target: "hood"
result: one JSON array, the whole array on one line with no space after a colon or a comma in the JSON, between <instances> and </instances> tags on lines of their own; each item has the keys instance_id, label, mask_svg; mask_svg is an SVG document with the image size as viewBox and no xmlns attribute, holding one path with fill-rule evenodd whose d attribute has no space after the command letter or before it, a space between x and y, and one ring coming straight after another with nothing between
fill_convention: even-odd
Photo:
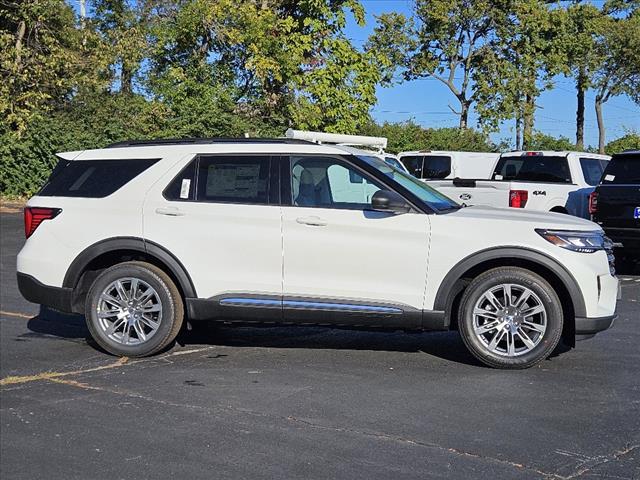
<instances>
[{"instance_id":1,"label":"hood","mask_svg":"<svg viewBox=\"0 0 640 480\"><path fill-rule=\"evenodd\" d=\"M595 223L588 220L565 214L550 212L536 211L513 208L498 208L486 206L473 206L460 209L450 214L458 218L464 219L465 218L485 221L489 223L494 221L509 222L524 224L528 224L536 228L560 229L565 230L579 230L586 231L601 230L601 227Z\"/></svg>"}]
</instances>

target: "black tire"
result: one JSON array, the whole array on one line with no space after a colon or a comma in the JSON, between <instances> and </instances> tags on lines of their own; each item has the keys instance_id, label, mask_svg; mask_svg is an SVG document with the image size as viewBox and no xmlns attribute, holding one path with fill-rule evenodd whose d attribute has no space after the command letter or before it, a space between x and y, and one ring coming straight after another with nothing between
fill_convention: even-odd
<instances>
[{"instance_id":1,"label":"black tire","mask_svg":"<svg viewBox=\"0 0 640 480\"><path fill-rule=\"evenodd\" d=\"M494 368L509 369L522 369L532 367L545 359L554 351L561 337L563 326L563 310L557 294L550 284L540 276L523 268L511 267L500 267L485 272L474 279L465 290L459 306L459 329L463 342L471 353L483 363ZM546 310L546 331L538 337L536 346L518 356L507 356L494 353L474 330L474 308L485 292L494 287L506 284L510 284L526 288L534 293Z\"/></svg>"},{"instance_id":2,"label":"black tire","mask_svg":"<svg viewBox=\"0 0 640 480\"><path fill-rule=\"evenodd\" d=\"M94 340L105 350L113 355L132 357L141 357L153 355L165 349L176 337L183 323L184 317L184 305L179 291L168 275L159 268L149 263L137 261L132 261L118 264L105 270L96 278L88 292L85 305L85 317L88 328ZM104 289L117 280L124 278L134 278L143 281L154 289L161 305L162 311L158 318L159 325L152 336L145 341L134 345L126 345L111 339L100 325L97 312L100 297Z\"/></svg>"}]
</instances>

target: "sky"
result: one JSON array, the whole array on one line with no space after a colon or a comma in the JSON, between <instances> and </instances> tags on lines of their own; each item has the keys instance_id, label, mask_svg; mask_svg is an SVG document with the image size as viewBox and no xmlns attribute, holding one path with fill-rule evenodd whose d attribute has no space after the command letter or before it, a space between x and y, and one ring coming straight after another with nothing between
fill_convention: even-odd
<instances>
[{"instance_id":1,"label":"sky","mask_svg":"<svg viewBox=\"0 0 640 480\"><path fill-rule=\"evenodd\" d=\"M459 103L447 87L434 78L425 78L377 89L378 101L371 111L373 117L378 121L387 121L394 122L412 119L417 123L425 127L441 127L458 126L459 117L450 112L449 105L458 111ZM543 93L535 103L540 106L535 115L535 130L558 137L562 135L575 142L576 96L573 79L560 76L555 79L554 88ZM625 96L617 96L604 103L603 110L607 142L624 135L626 129L640 130L640 107ZM413 0L361 0L366 12L366 25L361 27L350 17L345 33L360 48L372 32L375 25L375 15L393 11L411 15ZM598 146L598 132L593 102L595 97L593 90L585 94L585 145ZM497 142L505 139L513 143L515 135L512 121L504 124L499 132L491 135L492 141ZM470 126L475 126L477 117L472 111L470 117Z\"/></svg>"}]
</instances>

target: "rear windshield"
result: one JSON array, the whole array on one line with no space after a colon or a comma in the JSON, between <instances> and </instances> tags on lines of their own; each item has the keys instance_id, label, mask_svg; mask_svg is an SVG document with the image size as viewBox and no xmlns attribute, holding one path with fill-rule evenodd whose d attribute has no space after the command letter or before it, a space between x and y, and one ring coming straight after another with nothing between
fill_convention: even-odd
<instances>
[{"instance_id":1,"label":"rear windshield","mask_svg":"<svg viewBox=\"0 0 640 480\"><path fill-rule=\"evenodd\" d=\"M501 157L496 166L493 176L493 180L510 180L536 182L563 183L572 183L568 163L566 157L558 156L552 156L534 155L532 156L521 156L517 157L511 156L505 157Z\"/></svg>"},{"instance_id":2,"label":"rear windshield","mask_svg":"<svg viewBox=\"0 0 640 480\"><path fill-rule=\"evenodd\" d=\"M624 154L620 155L614 155L604 171L604 175L602 179L602 184L640 184L640 154Z\"/></svg>"},{"instance_id":3,"label":"rear windshield","mask_svg":"<svg viewBox=\"0 0 640 480\"><path fill-rule=\"evenodd\" d=\"M595 186L599 184L603 172L606 167L608 162L604 160L592 158L580 158L580 163L583 174L585 181L588 185Z\"/></svg>"},{"instance_id":4,"label":"rear windshield","mask_svg":"<svg viewBox=\"0 0 640 480\"><path fill-rule=\"evenodd\" d=\"M445 179L451 172L451 158L447 156L437 155L421 155L419 156L403 156L401 160L409 172L417 178L428 179Z\"/></svg>"},{"instance_id":5,"label":"rear windshield","mask_svg":"<svg viewBox=\"0 0 640 480\"><path fill-rule=\"evenodd\" d=\"M52 196L98 198L103 198L113 193L159 160L155 159L128 159L126 160L100 160L60 161L52 173L49 179L39 194L41 196Z\"/></svg>"}]
</instances>

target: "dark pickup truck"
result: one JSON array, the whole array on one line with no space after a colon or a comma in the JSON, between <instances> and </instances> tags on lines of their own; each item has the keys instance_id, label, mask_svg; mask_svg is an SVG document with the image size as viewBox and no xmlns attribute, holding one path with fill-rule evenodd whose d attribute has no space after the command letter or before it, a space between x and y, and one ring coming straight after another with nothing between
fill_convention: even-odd
<instances>
[{"instance_id":1,"label":"dark pickup truck","mask_svg":"<svg viewBox=\"0 0 640 480\"><path fill-rule=\"evenodd\" d=\"M591 195L589 207L593 220L602 226L607 236L616 243L618 253L627 260L640 263L640 150L636 150L614 155L604 171L600 184Z\"/></svg>"}]
</instances>

